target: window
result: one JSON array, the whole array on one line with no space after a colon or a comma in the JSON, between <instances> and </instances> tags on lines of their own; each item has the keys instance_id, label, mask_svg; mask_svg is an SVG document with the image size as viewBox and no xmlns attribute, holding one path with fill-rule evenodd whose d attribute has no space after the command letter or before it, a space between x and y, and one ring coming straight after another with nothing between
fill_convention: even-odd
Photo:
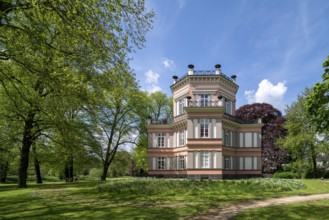
<instances>
[{"instance_id":1,"label":"window","mask_svg":"<svg viewBox=\"0 0 329 220\"><path fill-rule=\"evenodd\" d=\"M229 131L225 130L224 132L224 136L225 146L231 146L231 131Z\"/></svg>"},{"instance_id":2,"label":"window","mask_svg":"<svg viewBox=\"0 0 329 220\"><path fill-rule=\"evenodd\" d=\"M180 156L179 159L179 169L184 170L185 168L185 156Z\"/></svg>"},{"instance_id":3,"label":"window","mask_svg":"<svg viewBox=\"0 0 329 220\"><path fill-rule=\"evenodd\" d=\"M163 133L157 133L157 147L164 147L165 134Z\"/></svg>"},{"instance_id":4,"label":"window","mask_svg":"<svg viewBox=\"0 0 329 220\"><path fill-rule=\"evenodd\" d=\"M201 168L209 168L209 160L210 156L209 152L200 152L201 164Z\"/></svg>"},{"instance_id":5,"label":"window","mask_svg":"<svg viewBox=\"0 0 329 220\"><path fill-rule=\"evenodd\" d=\"M184 146L185 144L185 133L186 132L182 131L180 132L179 133L179 146Z\"/></svg>"},{"instance_id":6,"label":"window","mask_svg":"<svg viewBox=\"0 0 329 220\"><path fill-rule=\"evenodd\" d=\"M231 166L229 165L231 165L230 162L231 164L230 157L224 157L224 169L230 169Z\"/></svg>"},{"instance_id":7,"label":"window","mask_svg":"<svg viewBox=\"0 0 329 220\"><path fill-rule=\"evenodd\" d=\"M208 95L206 94L202 94L201 97L201 107L205 107L208 106Z\"/></svg>"},{"instance_id":8,"label":"window","mask_svg":"<svg viewBox=\"0 0 329 220\"><path fill-rule=\"evenodd\" d=\"M184 99L182 99L178 101L178 102L179 110L178 108L179 112L178 110L178 115L184 114Z\"/></svg>"},{"instance_id":9,"label":"window","mask_svg":"<svg viewBox=\"0 0 329 220\"><path fill-rule=\"evenodd\" d=\"M201 137L208 137L208 132L209 128L208 130L209 123L209 119L200 119L200 129L201 129L200 133Z\"/></svg>"},{"instance_id":10,"label":"window","mask_svg":"<svg viewBox=\"0 0 329 220\"><path fill-rule=\"evenodd\" d=\"M225 99L225 113L230 114L232 114L231 107L231 101L229 99Z\"/></svg>"},{"instance_id":11,"label":"window","mask_svg":"<svg viewBox=\"0 0 329 220\"><path fill-rule=\"evenodd\" d=\"M165 158L163 157L158 157L158 170L164 170L165 168Z\"/></svg>"}]
</instances>

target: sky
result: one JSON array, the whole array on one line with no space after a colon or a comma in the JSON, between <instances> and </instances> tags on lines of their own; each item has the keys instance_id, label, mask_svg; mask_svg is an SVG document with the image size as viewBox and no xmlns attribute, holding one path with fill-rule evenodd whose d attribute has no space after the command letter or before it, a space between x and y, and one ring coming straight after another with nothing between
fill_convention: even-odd
<instances>
[{"instance_id":1,"label":"sky","mask_svg":"<svg viewBox=\"0 0 329 220\"><path fill-rule=\"evenodd\" d=\"M171 96L170 86L173 84L172 75L182 76L186 73L188 64L194 64L196 70L215 70L215 64L222 64L221 70L226 76L237 75L238 92L236 96L236 107L257 102L267 102L284 113L285 106L293 103L306 87L310 87L321 80L321 76L323 72L322 63L329 54L329 0L148 0L146 4L147 8L156 12L152 30L146 36L145 48L137 51L132 56L131 66L134 71L142 89L150 92L161 91Z\"/></svg>"}]
</instances>

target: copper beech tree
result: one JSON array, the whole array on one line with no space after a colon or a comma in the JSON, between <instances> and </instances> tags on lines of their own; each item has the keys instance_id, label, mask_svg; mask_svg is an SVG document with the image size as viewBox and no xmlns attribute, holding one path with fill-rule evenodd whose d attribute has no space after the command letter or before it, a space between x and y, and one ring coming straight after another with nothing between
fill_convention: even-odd
<instances>
[{"instance_id":1,"label":"copper beech tree","mask_svg":"<svg viewBox=\"0 0 329 220\"><path fill-rule=\"evenodd\" d=\"M283 164L289 161L289 157L286 151L275 143L281 137L285 137L287 133L283 126L285 122L285 118L279 110L275 108L271 105L266 103L255 103L253 104L248 104L241 107L236 111L236 116L242 120L251 121L258 120L256 119L261 118L264 125L262 132L262 168L264 173L270 173L277 169L281 169L282 165Z\"/></svg>"}]
</instances>

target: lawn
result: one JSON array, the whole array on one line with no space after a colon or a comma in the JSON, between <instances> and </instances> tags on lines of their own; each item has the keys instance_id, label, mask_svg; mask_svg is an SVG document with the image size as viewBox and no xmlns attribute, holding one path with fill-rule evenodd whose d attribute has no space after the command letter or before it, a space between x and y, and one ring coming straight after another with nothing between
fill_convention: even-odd
<instances>
[{"instance_id":1,"label":"lawn","mask_svg":"<svg viewBox=\"0 0 329 220\"><path fill-rule=\"evenodd\" d=\"M263 219L261 220L284 219L300 219L302 220L327 219L328 215L329 203L329 199L321 199L323 200L318 200L305 202L301 203L297 203L281 206L275 206L263 208L259 208L251 209L242 213L238 215L233 218L234 220Z\"/></svg>"},{"instance_id":2,"label":"lawn","mask_svg":"<svg viewBox=\"0 0 329 220\"><path fill-rule=\"evenodd\" d=\"M257 199L279 197L293 195L300 195L322 193L329 193L329 183L319 180L287 180L267 179L210 181L188 180L150 179L140 179L129 178L125 179L111 179L105 183L95 181L72 183L51 182L40 185L29 183L29 189L17 189L15 184L0 184L0 219L175 219L199 214L210 208L233 203Z\"/></svg>"}]
</instances>

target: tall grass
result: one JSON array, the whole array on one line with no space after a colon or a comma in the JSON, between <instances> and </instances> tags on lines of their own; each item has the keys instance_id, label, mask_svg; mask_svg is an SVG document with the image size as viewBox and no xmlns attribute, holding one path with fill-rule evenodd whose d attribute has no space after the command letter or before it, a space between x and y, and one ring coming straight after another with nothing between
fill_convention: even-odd
<instances>
[{"instance_id":1,"label":"tall grass","mask_svg":"<svg viewBox=\"0 0 329 220\"><path fill-rule=\"evenodd\" d=\"M177 179L139 179L128 179L112 180L105 183L101 183L96 186L96 189L101 192L108 192L113 194L128 195L153 195L160 194L165 195L178 194L176 193L191 195L214 191L221 191L226 194L227 193L239 194L242 193L269 192L282 192L305 188L304 184L297 180L275 179L255 179L233 180L199 180Z\"/></svg>"}]
</instances>

